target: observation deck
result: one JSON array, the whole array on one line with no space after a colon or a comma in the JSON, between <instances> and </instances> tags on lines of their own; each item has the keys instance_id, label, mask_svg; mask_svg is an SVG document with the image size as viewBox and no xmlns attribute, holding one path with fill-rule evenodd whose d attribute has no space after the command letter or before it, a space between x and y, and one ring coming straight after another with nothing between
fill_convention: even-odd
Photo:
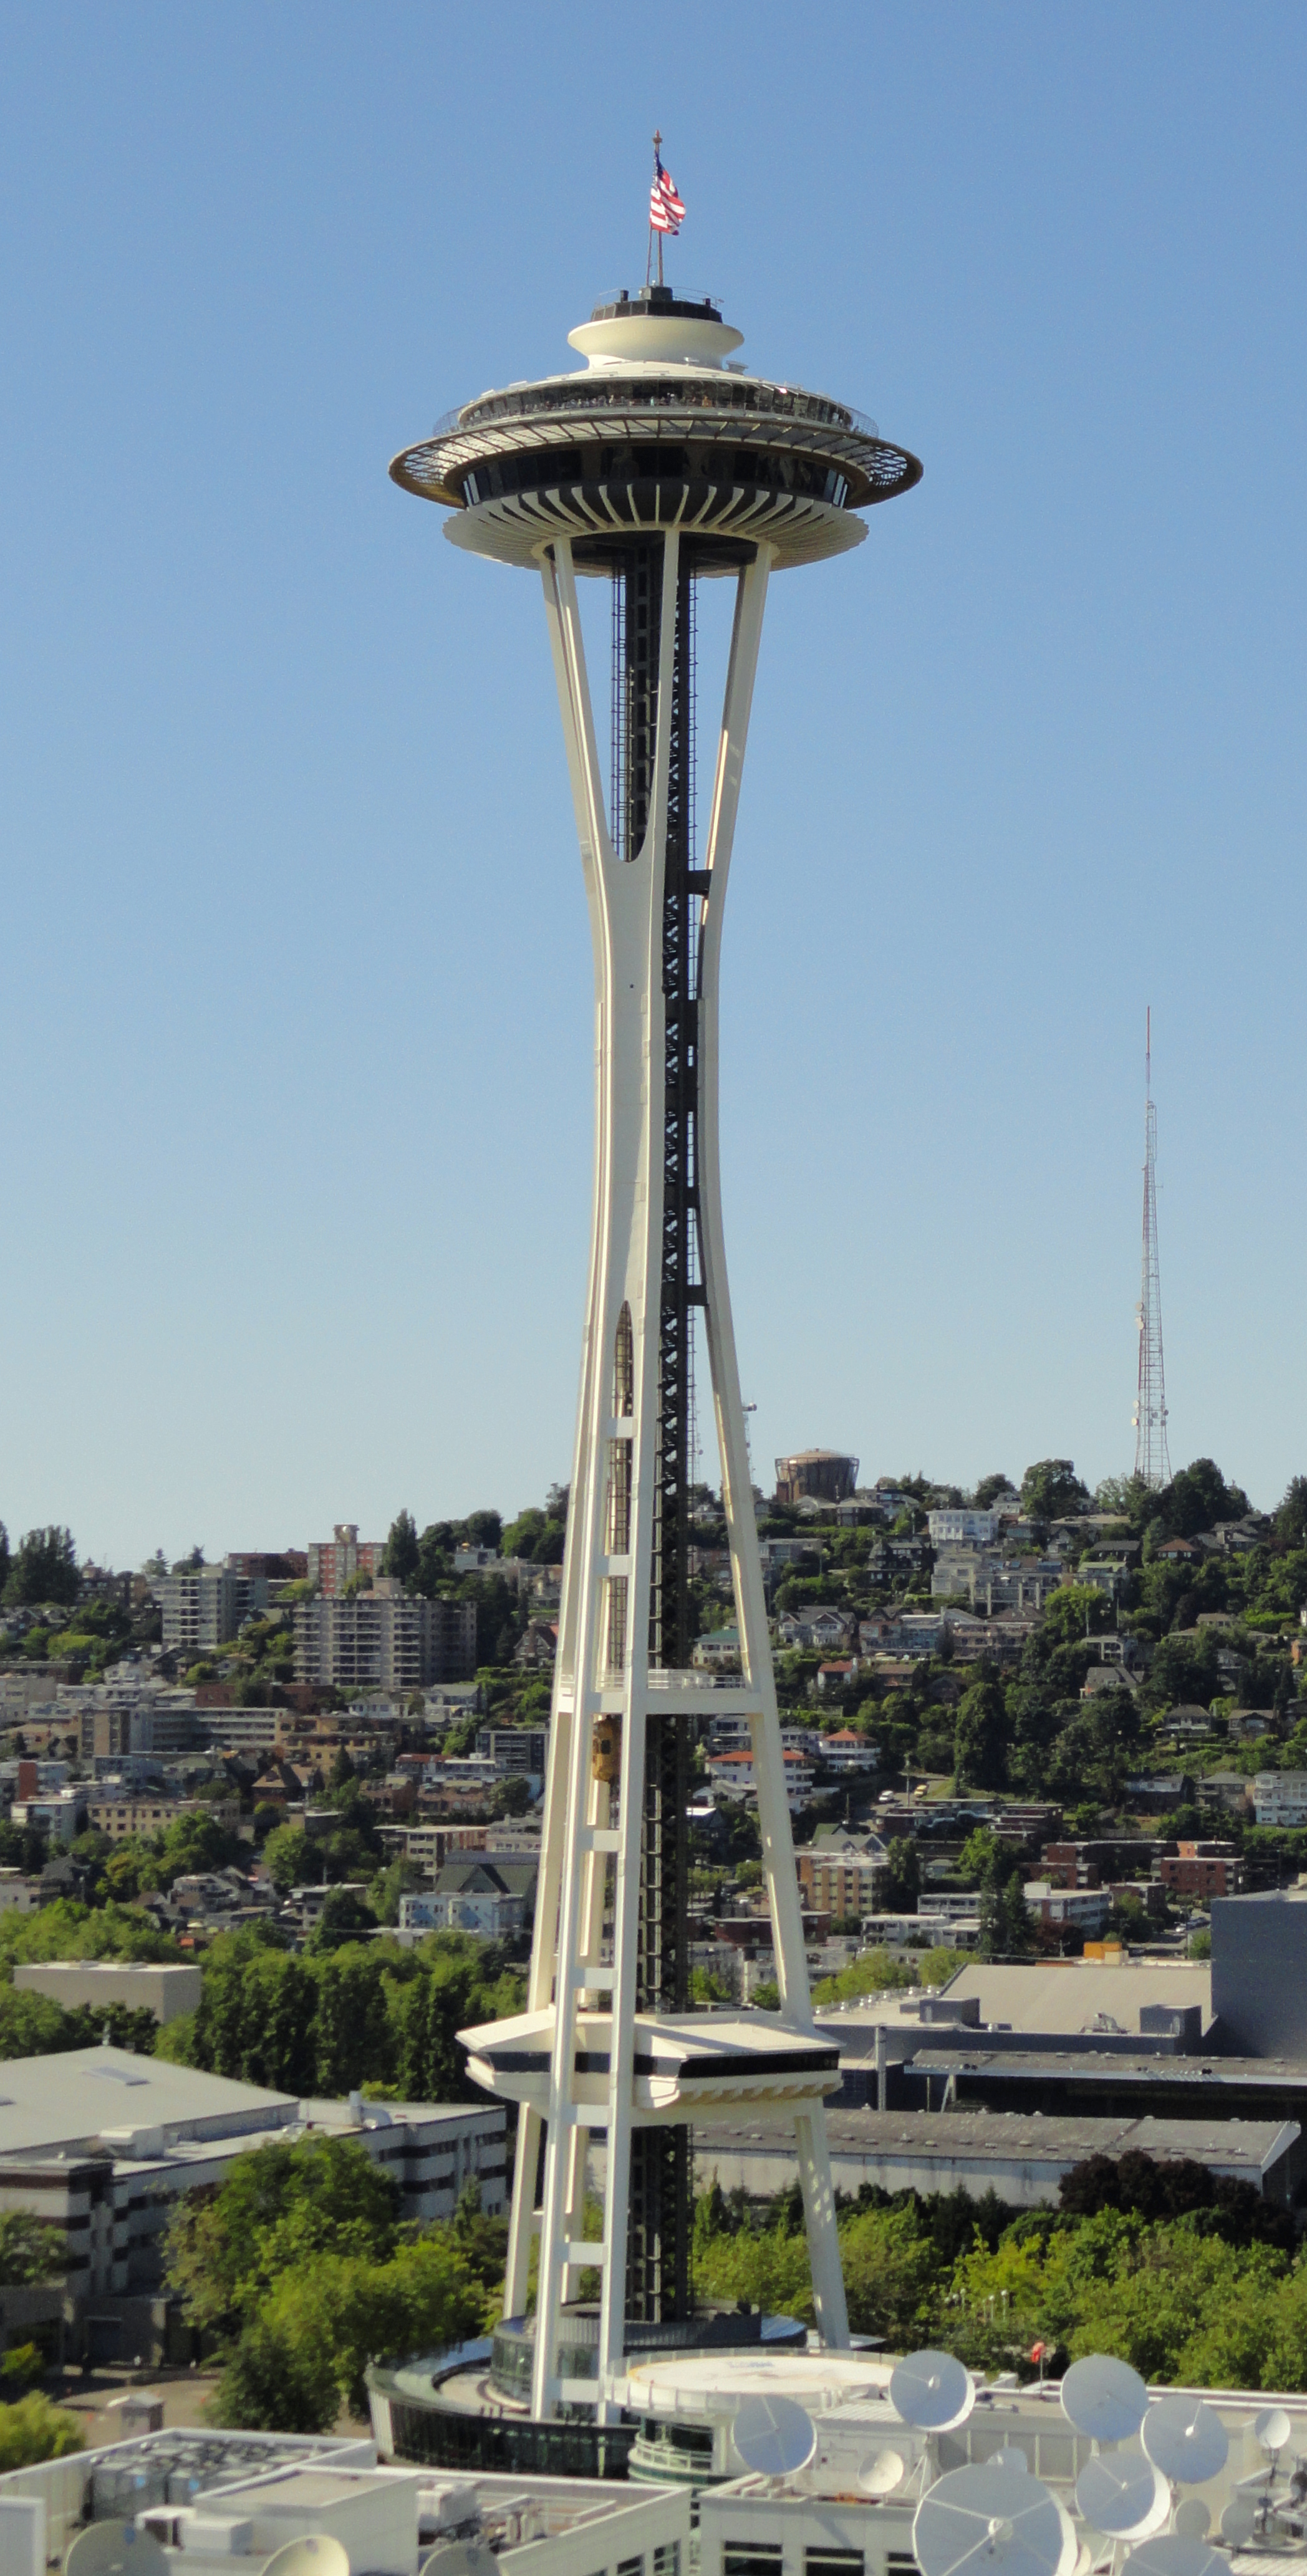
<instances>
[{"instance_id":1,"label":"observation deck","mask_svg":"<svg viewBox=\"0 0 1307 2576\"><path fill-rule=\"evenodd\" d=\"M568 337L588 360L584 369L487 392L439 421L430 437L399 453L388 470L401 487L450 511L444 534L469 551L530 568L557 535L570 538L577 571L598 574L615 570L630 546L677 526L699 573L738 572L765 539L778 569L843 553L867 534L861 512L914 487L923 471L916 457L882 437L874 421L828 397L748 373L728 357L742 339L709 303L690 305L655 287L602 305Z\"/></svg>"}]
</instances>

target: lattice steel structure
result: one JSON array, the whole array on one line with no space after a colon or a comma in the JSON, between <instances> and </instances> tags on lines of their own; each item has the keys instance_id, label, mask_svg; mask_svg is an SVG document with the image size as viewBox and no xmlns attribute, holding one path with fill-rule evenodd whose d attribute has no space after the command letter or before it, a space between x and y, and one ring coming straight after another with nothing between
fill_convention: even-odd
<instances>
[{"instance_id":1,"label":"lattice steel structure","mask_svg":"<svg viewBox=\"0 0 1307 2576\"><path fill-rule=\"evenodd\" d=\"M1139 1342L1137 1395L1133 1419L1136 1430L1135 1476L1156 1491L1171 1481L1167 1434L1156 1193L1156 1111L1151 1092L1151 1007L1146 1020L1146 1091L1141 1294L1137 1314Z\"/></svg>"},{"instance_id":2,"label":"lattice steel structure","mask_svg":"<svg viewBox=\"0 0 1307 2576\"><path fill-rule=\"evenodd\" d=\"M771 571L845 552L867 534L858 511L912 487L922 468L847 407L726 364L741 338L711 305L679 302L661 285L603 307L569 336L586 368L473 401L392 462L394 480L449 511L444 532L459 546L541 575L595 948L596 1158L588 1309L559 1632L528 2012L466 2035L475 2077L521 2104L504 2313L524 2313L532 2235L540 2246L532 2405L537 2417L580 2406L616 2417L628 2329L674 2332L692 2316L690 2127L747 2111L794 2127L820 2323L828 2342L848 2340L822 2105L837 2079L837 2052L814 2032L724 1259L717 1132L718 972L722 917L765 596ZM747 1716L781 2004L779 2014L695 2015L689 2008L686 1806L692 1729L708 1709ZM703 1319L741 1649L739 1681L715 1687L690 1669L688 1555L695 1331ZM735 584L734 626L700 849L696 816L696 597L706 577ZM577 575L607 578L613 595L607 806L579 616ZM584 2267L601 2277L597 2380L570 2373L558 2326ZM602 2239L581 2241L587 2152L596 2132L607 2146Z\"/></svg>"}]
</instances>

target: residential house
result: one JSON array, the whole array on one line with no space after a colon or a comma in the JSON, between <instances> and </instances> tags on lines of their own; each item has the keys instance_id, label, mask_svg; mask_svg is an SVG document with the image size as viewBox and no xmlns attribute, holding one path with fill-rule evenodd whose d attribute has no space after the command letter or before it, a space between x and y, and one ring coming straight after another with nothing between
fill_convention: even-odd
<instances>
[{"instance_id":1,"label":"residential house","mask_svg":"<svg viewBox=\"0 0 1307 2576\"><path fill-rule=\"evenodd\" d=\"M880 1767L879 1747L855 1730L846 1728L834 1731L820 1740L819 1760L829 1769L852 1774L875 1772Z\"/></svg>"}]
</instances>

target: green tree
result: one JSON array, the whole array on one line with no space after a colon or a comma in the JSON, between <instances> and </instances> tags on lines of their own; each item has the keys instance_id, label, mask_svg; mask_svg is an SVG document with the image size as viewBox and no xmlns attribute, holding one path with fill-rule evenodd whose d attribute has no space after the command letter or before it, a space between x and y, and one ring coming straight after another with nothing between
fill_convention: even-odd
<instances>
[{"instance_id":1,"label":"green tree","mask_svg":"<svg viewBox=\"0 0 1307 2576\"><path fill-rule=\"evenodd\" d=\"M3 1597L7 1606L32 1606L75 1602L80 1590L75 1547L70 1529L52 1525L29 1531L22 1539L6 1575Z\"/></svg>"},{"instance_id":2,"label":"green tree","mask_svg":"<svg viewBox=\"0 0 1307 2576\"><path fill-rule=\"evenodd\" d=\"M1218 1521L1241 1518L1249 1509L1248 1497L1241 1487L1227 1483L1215 1461L1201 1457L1179 1472L1157 1498L1157 1517L1172 1537L1192 1537L1211 1529Z\"/></svg>"},{"instance_id":3,"label":"green tree","mask_svg":"<svg viewBox=\"0 0 1307 2576\"><path fill-rule=\"evenodd\" d=\"M1113 1605L1105 1594L1089 1583L1059 1586L1046 1602L1041 1623L1045 1635L1063 1645L1074 1644L1089 1635L1101 1633L1113 1627L1116 1615Z\"/></svg>"},{"instance_id":4,"label":"green tree","mask_svg":"<svg viewBox=\"0 0 1307 2576\"><path fill-rule=\"evenodd\" d=\"M177 2204L167 2237L167 2274L189 2322L202 2331L230 2337L263 2307L274 2281L287 2270L305 2270L330 2256L385 2263L395 2250L400 2212L396 2186L354 2141L317 2136L288 2145L274 2142L235 2159L217 2190L192 2192Z\"/></svg>"},{"instance_id":5,"label":"green tree","mask_svg":"<svg viewBox=\"0 0 1307 2576\"><path fill-rule=\"evenodd\" d=\"M382 1560L382 1572L407 1584L417 1574L419 1566L419 1539L412 1513L403 1508L391 1525Z\"/></svg>"},{"instance_id":6,"label":"green tree","mask_svg":"<svg viewBox=\"0 0 1307 2576\"><path fill-rule=\"evenodd\" d=\"M894 1837L888 1845L885 1893L885 1909L892 1913L916 1913L921 1881L919 1857L915 1841L909 1837Z\"/></svg>"},{"instance_id":7,"label":"green tree","mask_svg":"<svg viewBox=\"0 0 1307 2576\"><path fill-rule=\"evenodd\" d=\"M1282 1546L1292 1549L1300 1549L1307 1545L1307 1476L1297 1475L1291 1479L1275 1515L1275 1536Z\"/></svg>"},{"instance_id":8,"label":"green tree","mask_svg":"<svg viewBox=\"0 0 1307 2576\"><path fill-rule=\"evenodd\" d=\"M1006 1784L1007 1762L1007 1721L1003 1690L994 1679L977 1679L963 1695L958 1705L954 1744L954 1773L956 1789L1002 1789Z\"/></svg>"},{"instance_id":9,"label":"green tree","mask_svg":"<svg viewBox=\"0 0 1307 2576\"><path fill-rule=\"evenodd\" d=\"M1017 1491L1007 1474L995 1473L981 1478L976 1485L973 1504L978 1511L988 1511L1001 1494Z\"/></svg>"},{"instance_id":10,"label":"green tree","mask_svg":"<svg viewBox=\"0 0 1307 2576\"><path fill-rule=\"evenodd\" d=\"M1048 1458L1026 1468L1019 1494L1026 1519L1042 1524L1085 1512L1089 1507L1090 1499L1087 1488L1076 1475L1073 1461L1065 1458Z\"/></svg>"},{"instance_id":11,"label":"green tree","mask_svg":"<svg viewBox=\"0 0 1307 2576\"><path fill-rule=\"evenodd\" d=\"M63 2231L23 2210L0 2211L0 2289L51 2282L67 2271L69 2256Z\"/></svg>"},{"instance_id":12,"label":"green tree","mask_svg":"<svg viewBox=\"0 0 1307 2576\"><path fill-rule=\"evenodd\" d=\"M263 1849L263 1860L274 1885L282 1896L288 1895L296 1886L321 1884L324 1876L323 1853L320 1843L305 1834L302 1828L287 1824L276 1828L269 1835Z\"/></svg>"},{"instance_id":13,"label":"green tree","mask_svg":"<svg viewBox=\"0 0 1307 2576\"><path fill-rule=\"evenodd\" d=\"M83 2448L83 2436L76 2417L65 2409L57 2406L42 2392L33 2388L14 2404L0 2404L0 2475L44 2461L64 2457Z\"/></svg>"}]
</instances>

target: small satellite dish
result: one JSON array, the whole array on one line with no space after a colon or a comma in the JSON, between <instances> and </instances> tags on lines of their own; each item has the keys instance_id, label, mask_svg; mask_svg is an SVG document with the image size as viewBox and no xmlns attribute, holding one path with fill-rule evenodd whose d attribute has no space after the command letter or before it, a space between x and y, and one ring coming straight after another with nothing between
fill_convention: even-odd
<instances>
[{"instance_id":1,"label":"small satellite dish","mask_svg":"<svg viewBox=\"0 0 1307 2576\"><path fill-rule=\"evenodd\" d=\"M1116 2442L1128 2439L1140 2426L1149 2407L1146 2384L1128 2364L1108 2355L1094 2355L1073 2364L1062 2379L1061 2408L1076 2430L1098 2441Z\"/></svg>"},{"instance_id":2,"label":"small satellite dish","mask_svg":"<svg viewBox=\"0 0 1307 2576\"><path fill-rule=\"evenodd\" d=\"M168 2576L168 2561L161 2545L150 2532L138 2529L135 2524L115 2520L93 2523L74 2538L64 2558L64 2576Z\"/></svg>"},{"instance_id":3,"label":"small satellite dish","mask_svg":"<svg viewBox=\"0 0 1307 2576\"><path fill-rule=\"evenodd\" d=\"M1029 2470L1029 2462L1024 2449L1015 2445L1006 2445L992 2457L992 2465L1020 2474L1026 2474Z\"/></svg>"},{"instance_id":4,"label":"small satellite dish","mask_svg":"<svg viewBox=\"0 0 1307 2576\"><path fill-rule=\"evenodd\" d=\"M1112 2453L1092 2456L1083 2467L1075 2483L1076 2506L1085 2522L1097 2531L1115 2538L1141 2538L1163 2526L1170 2509L1170 2490L1166 2481L1142 2453Z\"/></svg>"},{"instance_id":5,"label":"small satellite dish","mask_svg":"<svg viewBox=\"0 0 1307 2576\"><path fill-rule=\"evenodd\" d=\"M859 2470L858 2483L860 2492L869 2497L881 2497L891 2494L903 2480L906 2465L901 2454L892 2448L885 2448L869 2457Z\"/></svg>"},{"instance_id":6,"label":"small satellite dish","mask_svg":"<svg viewBox=\"0 0 1307 2576\"><path fill-rule=\"evenodd\" d=\"M1259 2413L1254 2420L1253 2431L1260 2446L1269 2453L1277 2454L1290 2439L1292 2429L1290 2417L1283 2408L1273 2407Z\"/></svg>"},{"instance_id":7,"label":"small satellite dish","mask_svg":"<svg viewBox=\"0 0 1307 2576\"><path fill-rule=\"evenodd\" d=\"M1202 2540L1187 2538L1175 2533L1159 2533L1140 2542L1125 2559L1121 2576L1229 2576L1228 2560Z\"/></svg>"},{"instance_id":8,"label":"small satellite dish","mask_svg":"<svg viewBox=\"0 0 1307 2576\"><path fill-rule=\"evenodd\" d=\"M1228 2455L1228 2435L1215 2410L1190 2396L1174 2395L1153 2405L1143 2421L1141 2436L1146 2453L1163 2474L1179 2484L1200 2484L1220 2473Z\"/></svg>"},{"instance_id":9,"label":"small satellite dish","mask_svg":"<svg viewBox=\"0 0 1307 2576\"><path fill-rule=\"evenodd\" d=\"M264 2563L260 2576L350 2576L350 2562L347 2550L333 2535L324 2534L307 2534L289 2541L277 2549Z\"/></svg>"},{"instance_id":10,"label":"small satellite dish","mask_svg":"<svg viewBox=\"0 0 1307 2576\"><path fill-rule=\"evenodd\" d=\"M952 2429L968 2418L975 2403L975 2388L969 2371L953 2356L945 2352L927 2349L910 2354L894 2370L889 2381L889 2400L902 2421L924 2431L935 2433Z\"/></svg>"},{"instance_id":11,"label":"small satellite dish","mask_svg":"<svg viewBox=\"0 0 1307 2576\"><path fill-rule=\"evenodd\" d=\"M912 2546L923 2576L1073 2576L1080 2546L1068 2515L1043 2483L1029 2474L986 2463L947 2473L922 2498L913 2521Z\"/></svg>"},{"instance_id":12,"label":"small satellite dish","mask_svg":"<svg viewBox=\"0 0 1307 2576\"><path fill-rule=\"evenodd\" d=\"M1174 2532L1187 2539L1205 2540L1210 2529L1211 2518L1208 2506L1200 2496L1190 2496L1183 2499L1176 2508L1173 2521Z\"/></svg>"},{"instance_id":13,"label":"small satellite dish","mask_svg":"<svg viewBox=\"0 0 1307 2576\"><path fill-rule=\"evenodd\" d=\"M443 2542L433 2548L421 2565L419 2576L496 2576L497 2560L487 2544L475 2535Z\"/></svg>"},{"instance_id":14,"label":"small satellite dish","mask_svg":"<svg viewBox=\"0 0 1307 2576\"><path fill-rule=\"evenodd\" d=\"M811 2460L816 2446L816 2431L811 2418L803 2408L787 2398L758 2396L745 2398L735 2416L732 2429L735 2451L750 2471L771 2477L782 2477L799 2471Z\"/></svg>"},{"instance_id":15,"label":"small satellite dish","mask_svg":"<svg viewBox=\"0 0 1307 2576\"><path fill-rule=\"evenodd\" d=\"M1221 2514L1220 2529L1222 2539L1231 2547L1244 2547L1253 2537L1256 2526L1256 2508L1251 2497L1245 2494L1235 2494L1226 2504Z\"/></svg>"}]
</instances>

